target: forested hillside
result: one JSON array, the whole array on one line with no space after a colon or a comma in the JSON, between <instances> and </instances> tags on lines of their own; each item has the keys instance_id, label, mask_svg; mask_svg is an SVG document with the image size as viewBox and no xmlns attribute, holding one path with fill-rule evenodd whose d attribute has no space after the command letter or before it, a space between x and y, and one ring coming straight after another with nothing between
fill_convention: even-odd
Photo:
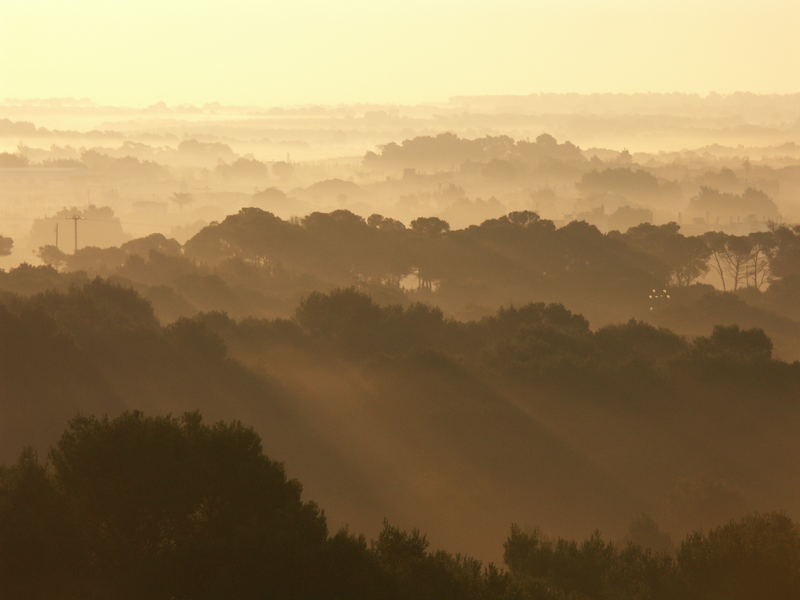
<instances>
[{"instance_id":1,"label":"forested hillside","mask_svg":"<svg viewBox=\"0 0 800 600\"><path fill-rule=\"evenodd\" d=\"M2 349L2 456L9 461L26 443L44 449L74 414L117 414L129 408L164 414L200 410L210 418L243 419L263 435L266 450L305 482L311 496L327 507L331 521L371 533L385 516L402 526L421 526L436 544L494 559L490 544L512 522L543 525L549 533L581 537L596 528L619 537L638 514L647 513L676 535L757 509L800 510L791 466L798 442L800 368L772 358L772 343L762 331L721 326L692 341L636 320L591 331L586 320L558 305L532 304L506 309L474 322L447 320L439 310L422 304L382 306L353 289L307 295L290 319L232 319L221 313L208 313L160 326L149 304L134 292L99 279L64 290L4 298L0 312L2 338L16 341ZM431 508L447 497L447 511Z\"/></svg>"},{"instance_id":2,"label":"forested hillside","mask_svg":"<svg viewBox=\"0 0 800 600\"><path fill-rule=\"evenodd\" d=\"M574 221L560 227L532 212L516 212L463 229L451 230L446 222L433 217L415 219L408 227L398 221L375 214L366 219L345 210L312 214L289 222L260 209L249 208L201 231L183 245L157 234L110 248L87 247L68 255L49 245L41 249L41 257L62 274L23 265L0 275L0 289L25 294L99 275L133 288L151 302L162 323L207 311L223 311L234 317L288 317L303 297L312 292L354 286L382 304L408 304L419 301L439 307L449 316L469 321L491 315L503 306L557 302L586 317L595 328L635 318L691 336L703 335L719 324L764 329L774 341L776 355L787 360L800 359L800 229L775 225L770 231L739 235L710 232L702 235L684 235L677 224L646 224L604 234L584 221Z\"/></svg>"}]
</instances>

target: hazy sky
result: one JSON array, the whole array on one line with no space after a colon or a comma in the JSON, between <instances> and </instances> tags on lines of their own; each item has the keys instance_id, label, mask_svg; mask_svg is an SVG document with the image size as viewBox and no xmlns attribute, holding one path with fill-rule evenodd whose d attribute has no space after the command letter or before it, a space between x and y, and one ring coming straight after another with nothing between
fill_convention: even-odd
<instances>
[{"instance_id":1,"label":"hazy sky","mask_svg":"<svg viewBox=\"0 0 800 600\"><path fill-rule=\"evenodd\" d=\"M25 0L0 0L0 97L90 97L100 102L126 104L218 101L267 105L367 101L409 102L445 99L452 95L578 91L719 91L792 92L800 90L800 43L800 0L459 0Z\"/></svg>"}]
</instances>

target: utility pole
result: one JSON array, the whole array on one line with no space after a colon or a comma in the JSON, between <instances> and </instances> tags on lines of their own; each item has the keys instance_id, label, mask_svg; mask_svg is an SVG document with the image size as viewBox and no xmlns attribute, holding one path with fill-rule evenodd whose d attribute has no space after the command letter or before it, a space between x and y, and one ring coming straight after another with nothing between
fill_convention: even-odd
<instances>
[{"instance_id":1,"label":"utility pole","mask_svg":"<svg viewBox=\"0 0 800 600\"><path fill-rule=\"evenodd\" d=\"M55 246L58 250L59 248L59 225L58 221L56 221L55 226Z\"/></svg>"},{"instance_id":2,"label":"utility pole","mask_svg":"<svg viewBox=\"0 0 800 600\"><path fill-rule=\"evenodd\" d=\"M74 253L77 253L78 247L78 222L82 217L78 213L69 218L72 219L74 223Z\"/></svg>"}]
</instances>

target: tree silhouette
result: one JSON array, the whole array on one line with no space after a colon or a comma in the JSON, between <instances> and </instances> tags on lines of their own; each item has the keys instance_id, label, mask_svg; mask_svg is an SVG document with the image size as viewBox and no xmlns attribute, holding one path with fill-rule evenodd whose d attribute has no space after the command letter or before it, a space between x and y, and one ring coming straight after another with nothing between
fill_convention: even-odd
<instances>
[{"instance_id":1,"label":"tree silhouette","mask_svg":"<svg viewBox=\"0 0 800 600\"><path fill-rule=\"evenodd\" d=\"M0 256L7 256L11 254L13 247L14 243L12 238L6 237L0 235Z\"/></svg>"}]
</instances>

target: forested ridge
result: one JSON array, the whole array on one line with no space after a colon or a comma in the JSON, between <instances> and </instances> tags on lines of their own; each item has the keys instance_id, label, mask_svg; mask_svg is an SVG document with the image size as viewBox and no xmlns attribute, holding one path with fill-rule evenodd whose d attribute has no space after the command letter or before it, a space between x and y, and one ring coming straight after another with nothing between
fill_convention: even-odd
<instances>
[{"instance_id":1,"label":"forested ridge","mask_svg":"<svg viewBox=\"0 0 800 600\"><path fill-rule=\"evenodd\" d=\"M493 314L499 307L530 302L560 303L585 316L595 327L635 318L688 335L704 335L718 324L763 328L773 340L777 355L790 361L800 357L800 271L800 230L793 226L774 224L771 230L742 235L709 232L702 235L684 235L677 223L654 225L647 223L605 234L586 222L576 220L560 227L530 211L519 211L463 229L451 230L447 222L435 217L416 218L408 225L375 213L366 219L346 210L312 213L301 219L285 220L258 208L248 208L202 230L183 245L159 234L133 240L115 248L86 247L68 255L49 245L40 250L41 257L62 274L20 267L0 276L0 290L25 293L66 286L80 274L106 277L132 287L152 303L159 319L166 322L201 312L223 311L236 318L289 316L302 298L312 292L354 286L384 304L407 304L418 301L438 306L450 316L469 321Z\"/></svg>"},{"instance_id":2,"label":"forested ridge","mask_svg":"<svg viewBox=\"0 0 800 600\"><path fill-rule=\"evenodd\" d=\"M543 526L548 533L580 538L598 528L617 538L643 512L676 536L757 510L798 510L791 464L796 451L800 366L773 359L771 341L761 330L722 325L692 340L637 320L592 330L584 318L556 304L513 305L477 321L448 320L438 308L420 304L382 306L354 288L308 295L289 319L232 319L222 313L205 313L162 326L147 301L128 288L98 278L58 291L3 297L0 320L3 339L15 341L2 348L2 456L9 462L25 444L44 450L74 414L119 414L128 409L161 414L200 410L212 420L237 418L256 427L270 456L280 459L328 511L331 521L369 534L385 516L404 527L421 527L438 546L498 560L496 538L512 522ZM447 497L446 519L436 507Z\"/></svg>"}]
</instances>

